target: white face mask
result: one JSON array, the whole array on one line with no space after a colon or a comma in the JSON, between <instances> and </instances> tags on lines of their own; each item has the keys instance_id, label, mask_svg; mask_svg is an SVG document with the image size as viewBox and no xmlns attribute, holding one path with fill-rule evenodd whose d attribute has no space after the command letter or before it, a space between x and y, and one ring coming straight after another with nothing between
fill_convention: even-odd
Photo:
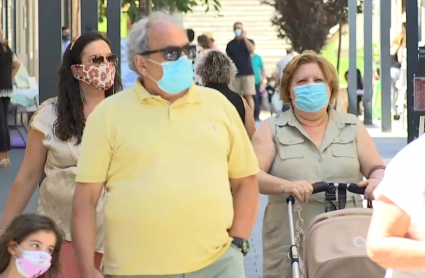
<instances>
[{"instance_id":1,"label":"white face mask","mask_svg":"<svg viewBox=\"0 0 425 278\"><path fill-rule=\"evenodd\" d=\"M237 37L240 37L242 35L243 31L242 29L238 28L239 29L235 29L234 32Z\"/></svg>"}]
</instances>

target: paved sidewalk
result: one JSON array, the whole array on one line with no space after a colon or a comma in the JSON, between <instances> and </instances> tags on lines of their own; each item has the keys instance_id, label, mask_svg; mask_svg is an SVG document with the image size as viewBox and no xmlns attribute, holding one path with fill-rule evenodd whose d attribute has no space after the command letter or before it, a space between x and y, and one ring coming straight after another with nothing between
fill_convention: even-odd
<instances>
[{"instance_id":1,"label":"paved sidewalk","mask_svg":"<svg viewBox=\"0 0 425 278\"><path fill-rule=\"evenodd\" d=\"M261 198L261 202L255 227L250 238L251 251L245 259L246 277L249 278L262 278L262 240L261 242L262 225L264 210L267 203L267 197L262 195ZM384 134L376 127L372 128L368 128L368 130L373 136L379 152L386 162L388 163L397 152L406 145L407 140L401 131L396 134ZM24 149L15 149L11 151L12 167L7 169L0 169L0 216L3 214L9 190L18 171L24 155ZM35 211L36 205L36 193L32 198L26 210L29 211Z\"/></svg>"}]
</instances>

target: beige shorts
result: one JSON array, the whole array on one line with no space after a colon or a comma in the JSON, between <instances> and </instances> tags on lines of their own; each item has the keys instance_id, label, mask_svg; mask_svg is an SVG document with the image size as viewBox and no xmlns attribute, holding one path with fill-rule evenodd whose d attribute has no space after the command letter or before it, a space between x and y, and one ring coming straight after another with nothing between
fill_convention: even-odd
<instances>
[{"instance_id":1,"label":"beige shorts","mask_svg":"<svg viewBox=\"0 0 425 278\"><path fill-rule=\"evenodd\" d=\"M245 76L240 76L236 77L232 83L232 89L236 92L242 96L251 95L253 96L256 95L255 83L255 79L254 75L247 75Z\"/></svg>"}]
</instances>

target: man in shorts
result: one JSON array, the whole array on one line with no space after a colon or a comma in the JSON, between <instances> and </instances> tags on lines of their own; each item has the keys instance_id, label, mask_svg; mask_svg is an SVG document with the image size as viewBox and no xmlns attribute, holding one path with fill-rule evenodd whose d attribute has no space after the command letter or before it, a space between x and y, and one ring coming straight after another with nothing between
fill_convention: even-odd
<instances>
[{"instance_id":1,"label":"man in shorts","mask_svg":"<svg viewBox=\"0 0 425 278\"><path fill-rule=\"evenodd\" d=\"M255 79L254 72L251 59L251 54L254 53L255 48L254 41L246 37L246 32L243 27L242 23L236 22L233 27L234 28L235 38L227 44L226 51L227 55L231 58L237 67L238 73L232 84L232 89L239 94L245 98L250 107L254 110L254 97L256 93L255 86Z\"/></svg>"}]
</instances>

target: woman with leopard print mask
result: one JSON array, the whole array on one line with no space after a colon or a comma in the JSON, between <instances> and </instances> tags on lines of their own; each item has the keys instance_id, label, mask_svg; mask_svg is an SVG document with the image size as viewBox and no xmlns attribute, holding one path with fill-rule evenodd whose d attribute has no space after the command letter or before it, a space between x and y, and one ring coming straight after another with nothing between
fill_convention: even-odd
<instances>
[{"instance_id":1,"label":"woman with leopard print mask","mask_svg":"<svg viewBox=\"0 0 425 278\"><path fill-rule=\"evenodd\" d=\"M86 120L90 114L102 100L121 90L121 81L116 72L116 66L119 60L111 51L109 41L100 33L93 31L83 34L72 42L66 50L59 70L57 96L42 103L31 120L27 148L23 162L11 190L3 218L0 224L0 235L4 228L16 216L23 212L41 179L43 171L46 175L41 184L38 199L38 213L48 216L54 220L64 232L64 242L62 246L60 262L61 268L58 278L79 278L70 232L72 202L75 185L75 176L80 144ZM96 268L100 268L103 251L103 228L101 215L105 198L104 192L98 203L97 241L95 259ZM51 277L48 272L45 277Z\"/></svg>"}]
</instances>

